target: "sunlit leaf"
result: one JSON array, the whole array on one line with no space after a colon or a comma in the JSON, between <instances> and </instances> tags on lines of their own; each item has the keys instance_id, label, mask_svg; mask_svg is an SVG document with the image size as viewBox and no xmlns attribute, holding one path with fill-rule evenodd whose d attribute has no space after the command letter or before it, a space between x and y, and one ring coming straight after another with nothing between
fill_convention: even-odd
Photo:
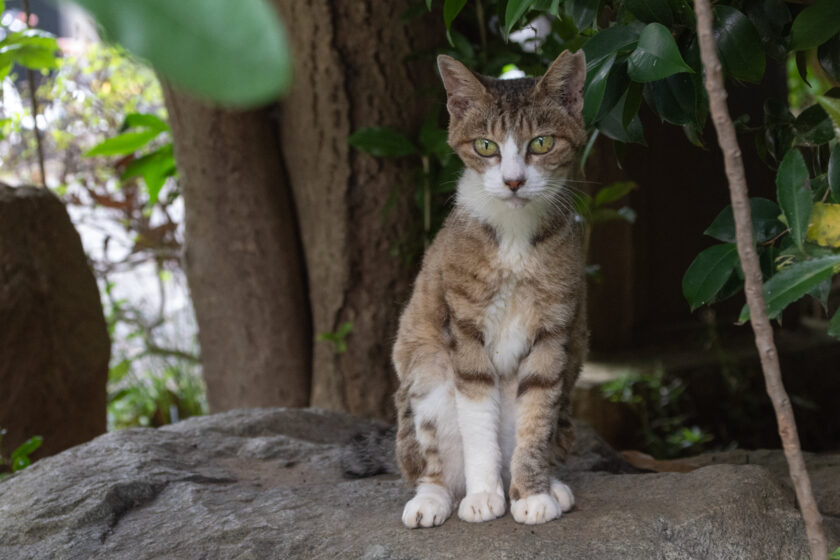
<instances>
[{"instance_id":1,"label":"sunlit leaf","mask_svg":"<svg viewBox=\"0 0 840 560\"><path fill-rule=\"evenodd\" d=\"M201 97L226 105L255 106L271 102L288 88L292 75L292 60L284 31L275 9L265 0L237 0L234 5L228 0L72 0L92 13L109 37L136 55L146 60L167 80Z\"/></svg>"},{"instance_id":2,"label":"sunlit leaf","mask_svg":"<svg viewBox=\"0 0 840 560\"><path fill-rule=\"evenodd\" d=\"M131 113L125 116L122 127L122 130L139 127L144 127L153 130L157 130L162 132L170 129L169 125L164 121L155 115L147 113Z\"/></svg>"},{"instance_id":3,"label":"sunlit leaf","mask_svg":"<svg viewBox=\"0 0 840 560\"><path fill-rule=\"evenodd\" d=\"M806 239L824 247L840 248L840 204L832 204L817 202L814 204L808 229Z\"/></svg>"},{"instance_id":4,"label":"sunlit leaf","mask_svg":"<svg viewBox=\"0 0 840 560\"><path fill-rule=\"evenodd\" d=\"M106 140L98 144L89 150L83 155L86 157L100 156L123 155L132 154L156 138L161 133L156 130L145 130L140 132L126 132Z\"/></svg>"}]
</instances>

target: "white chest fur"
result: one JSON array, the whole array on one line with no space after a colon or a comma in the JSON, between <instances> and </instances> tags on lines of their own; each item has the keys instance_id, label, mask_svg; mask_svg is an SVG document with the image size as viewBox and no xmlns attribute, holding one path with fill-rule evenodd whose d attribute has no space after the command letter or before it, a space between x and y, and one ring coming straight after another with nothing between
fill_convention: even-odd
<instances>
[{"instance_id":1,"label":"white chest fur","mask_svg":"<svg viewBox=\"0 0 840 560\"><path fill-rule=\"evenodd\" d=\"M499 289L486 310L484 318L484 329L487 350L498 374L502 376L515 375L518 365L529 345L528 334L529 319L533 312L528 307L533 304L524 300L518 287L523 275L529 264L531 249L529 239L521 240L514 238L503 239L499 248L498 258L503 279Z\"/></svg>"}]
</instances>

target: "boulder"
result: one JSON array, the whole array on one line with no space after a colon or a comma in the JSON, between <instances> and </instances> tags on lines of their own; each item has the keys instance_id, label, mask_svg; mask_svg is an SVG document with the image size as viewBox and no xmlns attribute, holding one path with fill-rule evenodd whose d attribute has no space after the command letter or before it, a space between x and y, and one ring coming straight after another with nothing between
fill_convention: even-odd
<instances>
[{"instance_id":1,"label":"boulder","mask_svg":"<svg viewBox=\"0 0 840 560\"><path fill-rule=\"evenodd\" d=\"M0 183L0 426L8 431L3 447L7 455L30 436L41 435L44 439L39 455L52 454L91 439L106 430L106 386L110 354L110 342L97 286L78 235L62 203L47 188L11 187Z\"/></svg>"},{"instance_id":2,"label":"boulder","mask_svg":"<svg viewBox=\"0 0 840 560\"><path fill-rule=\"evenodd\" d=\"M356 434L382 428L373 422L313 409L251 409L189 419L160 429L132 429L110 433L37 463L0 484L0 559L80 558L137 559L216 559L361 558L370 559L472 558L655 559L804 559L808 557L804 526L791 493L773 470L756 465L711 464L688 473L637 473L587 428L581 426L572 456L559 473L576 493L577 506L560 519L541 526L517 525L509 515L488 523L470 525L454 517L437 529L407 530L400 522L401 509L412 493L395 474L356 479L342 478L340 462L346 443ZM830 542L836 547L839 535L828 526ZM835 479L840 479L840 467L835 467Z\"/></svg>"}]
</instances>

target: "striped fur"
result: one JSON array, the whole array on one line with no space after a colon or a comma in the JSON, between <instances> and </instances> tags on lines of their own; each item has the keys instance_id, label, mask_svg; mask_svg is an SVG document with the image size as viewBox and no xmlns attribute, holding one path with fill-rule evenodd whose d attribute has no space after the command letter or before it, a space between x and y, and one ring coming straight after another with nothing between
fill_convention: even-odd
<instances>
[{"instance_id":1,"label":"striped fur","mask_svg":"<svg viewBox=\"0 0 840 560\"><path fill-rule=\"evenodd\" d=\"M550 477L550 464L568 450L573 435L568 417L569 395L586 352L584 256L581 245L582 232L574 216L571 191L565 182L585 137L580 110L585 67L582 54L562 53L542 78L501 81L474 74L452 58L439 56L439 66L447 91L450 116L449 143L467 166L459 182L456 207L427 252L411 298L401 318L393 358L400 384L396 397L398 411L397 458L404 477L418 488L416 496L406 504L402 519L408 527L440 525L450 515L459 497L459 516L466 521L484 521L505 514L505 485L515 520L526 523L544 523L570 508L574 500L568 487ZM542 156L527 152L528 143L536 136L554 136L554 147ZM476 138L486 138L499 145L499 156L481 157L472 146ZM516 190L509 186L511 178L521 182Z\"/></svg>"}]
</instances>

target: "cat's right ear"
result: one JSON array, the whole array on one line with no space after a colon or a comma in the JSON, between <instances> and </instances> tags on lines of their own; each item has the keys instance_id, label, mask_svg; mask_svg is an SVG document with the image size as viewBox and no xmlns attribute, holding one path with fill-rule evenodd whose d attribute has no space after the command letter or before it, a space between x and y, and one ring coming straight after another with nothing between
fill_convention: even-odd
<instances>
[{"instance_id":1,"label":"cat's right ear","mask_svg":"<svg viewBox=\"0 0 840 560\"><path fill-rule=\"evenodd\" d=\"M472 72L466 66L449 56L440 54L437 58L438 67L447 95L447 109L453 119L462 117L469 105L480 99L486 95L486 89Z\"/></svg>"}]
</instances>

